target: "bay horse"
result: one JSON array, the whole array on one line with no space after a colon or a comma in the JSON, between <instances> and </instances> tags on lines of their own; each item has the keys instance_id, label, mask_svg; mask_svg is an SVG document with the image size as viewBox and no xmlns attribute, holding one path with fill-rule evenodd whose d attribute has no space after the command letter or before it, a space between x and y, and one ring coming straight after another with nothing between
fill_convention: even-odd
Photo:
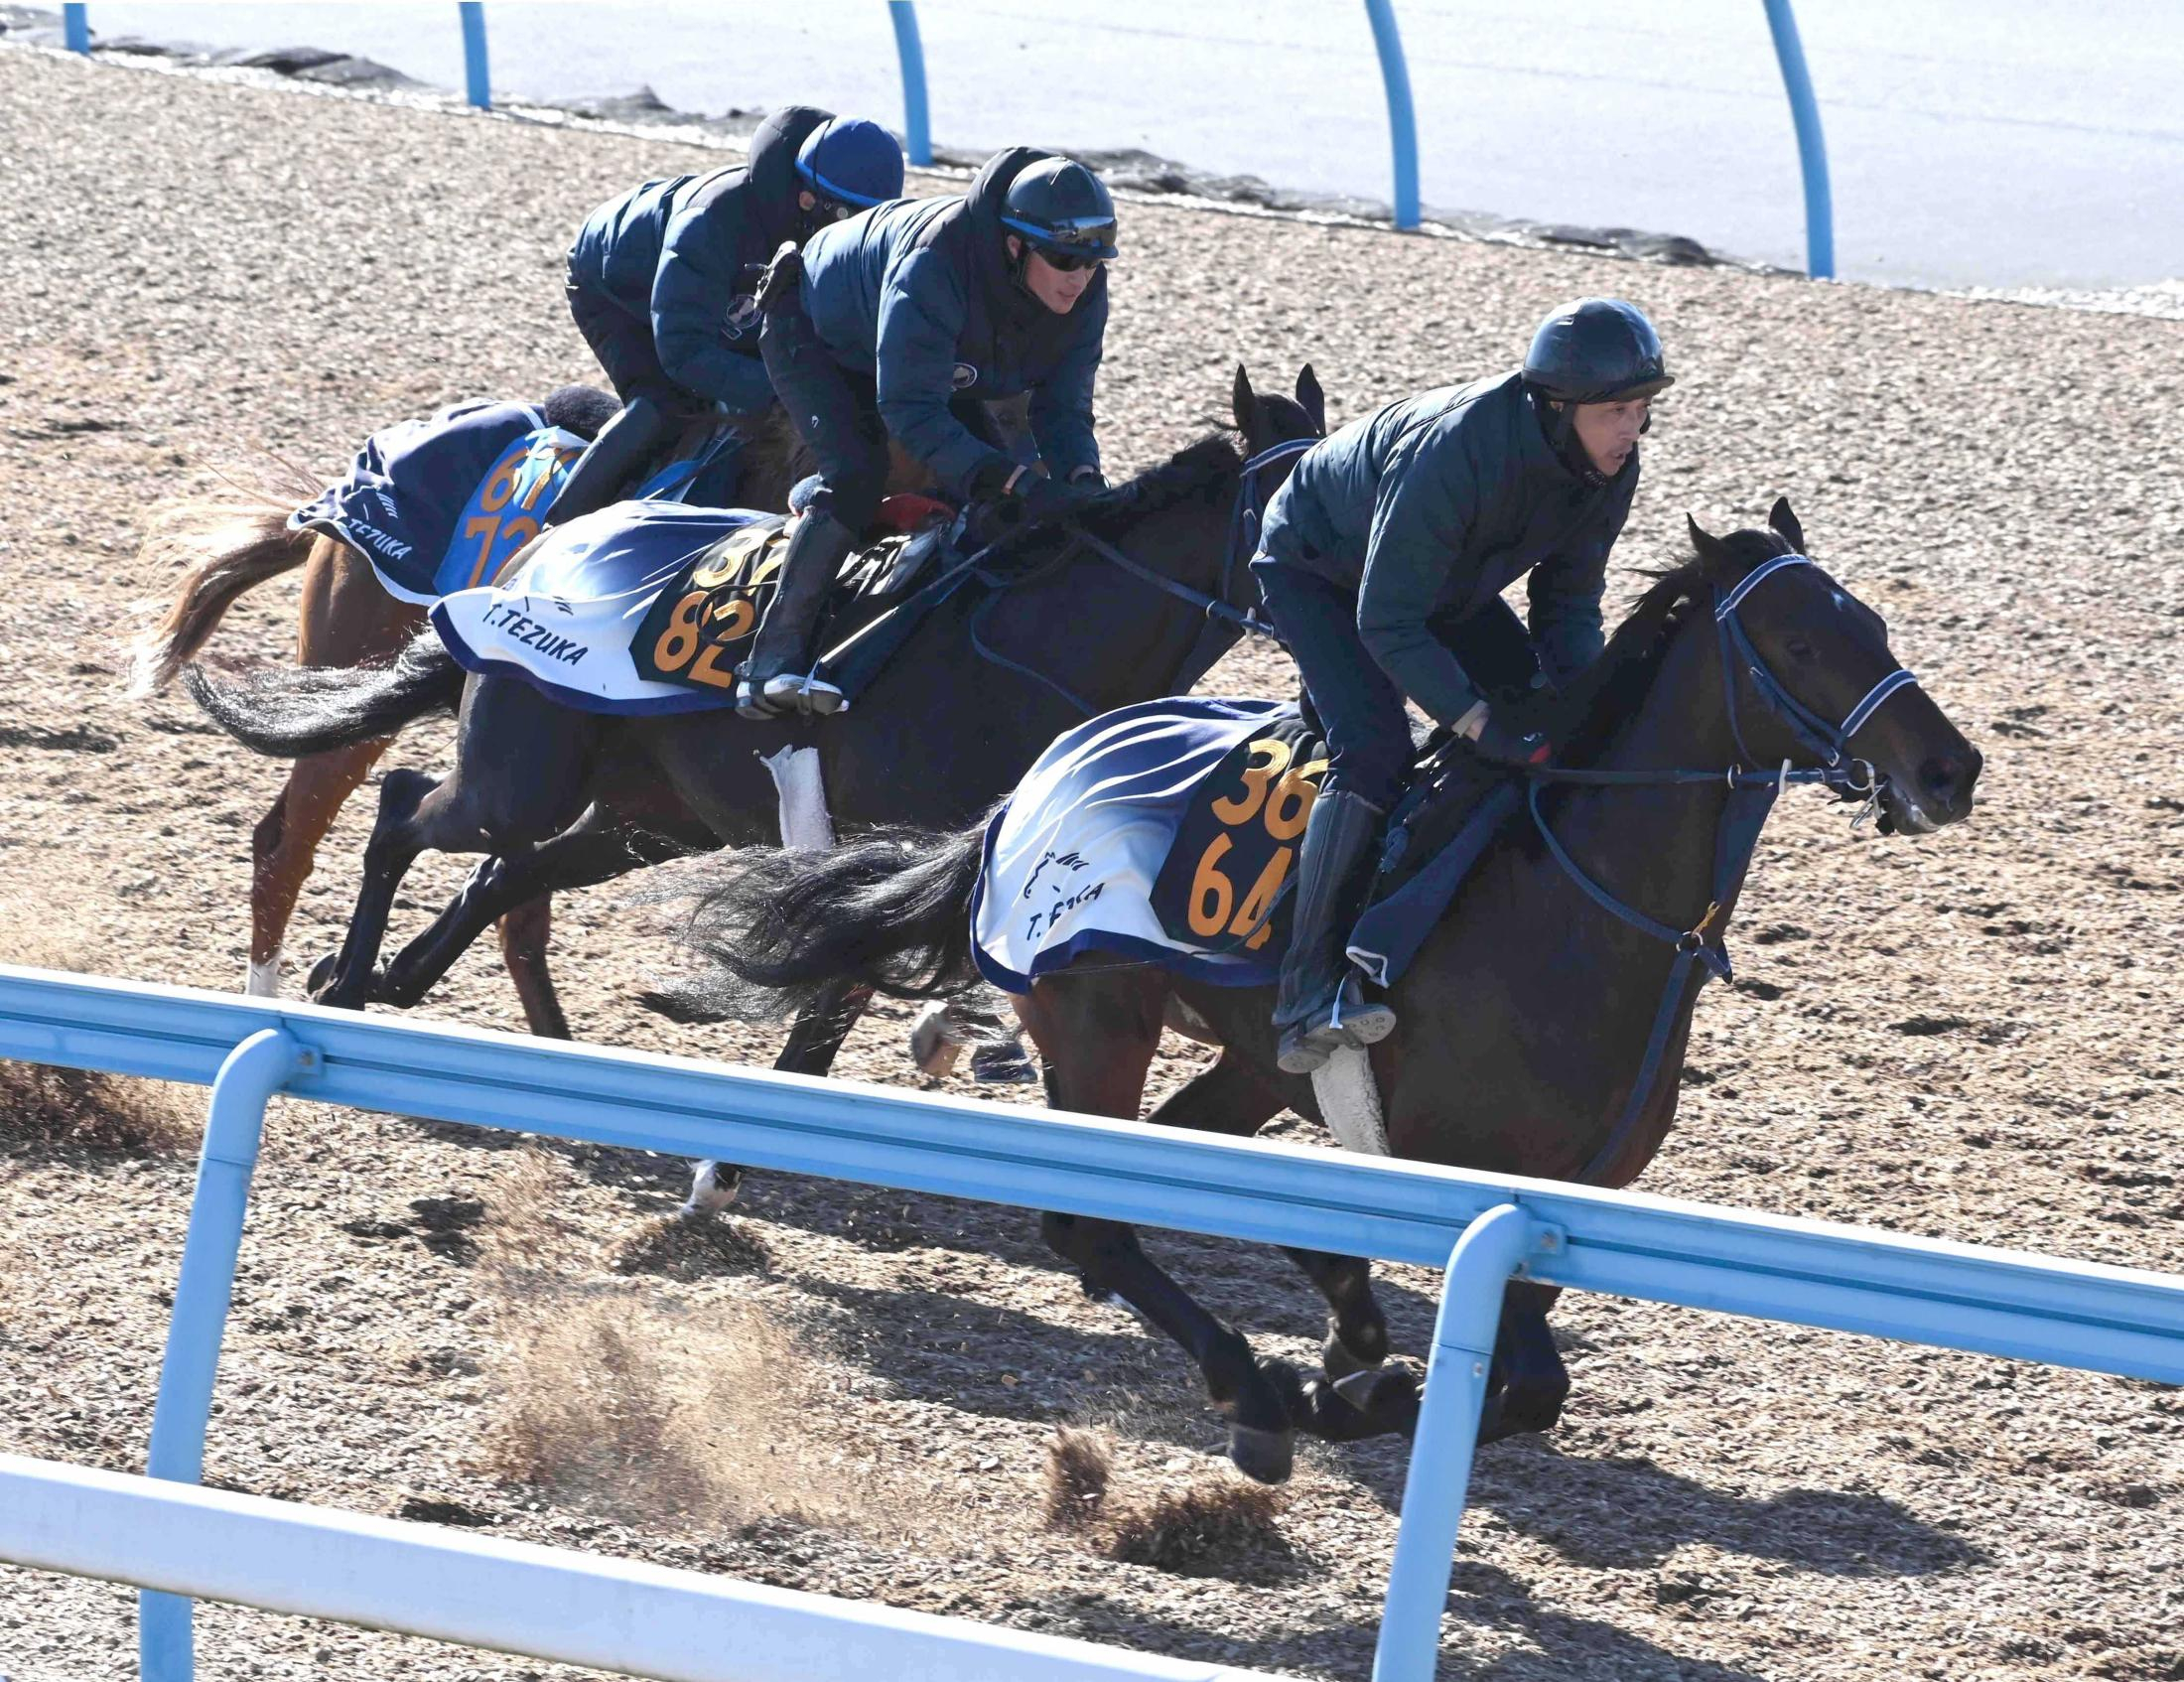
<instances>
[{"instance_id":1,"label":"bay horse","mask_svg":"<svg viewBox=\"0 0 2184 1682\"><path fill-rule=\"evenodd\" d=\"M341 949L313 971L314 998L336 1006L415 1005L494 916L544 894L608 881L681 850L778 841L778 792L760 757L794 746L817 750L832 821L846 830L892 822L954 827L989 806L1062 728L1101 711L1188 686L1245 625L1250 528L1303 443L1324 432L1324 397L1309 366L1298 375L1295 396L1257 393L1239 366L1229 395L1242 446L1218 432L1091 502L1068 520L1009 537L989 570L1009 576L1005 587L961 589L932 610L850 709L828 720L746 721L724 712L613 717L564 709L516 677L467 675L430 633L410 644L392 667L323 677L272 669L229 687L191 667L188 686L214 721L254 751L285 757L321 754L377 738L426 713L460 703L457 768L446 779L400 770L386 775L355 909ZM381 971L376 962L395 889L414 858L427 849L487 854L461 894ZM824 1075L871 992L847 985L804 1000L775 1067ZM718 1207L733 1197L733 1170L705 1164L693 1189L692 1208Z\"/></svg>"},{"instance_id":2,"label":"bay horse","mask_svg":"<svg viewBox=\"0 0 2184 1682\"><path fill-rule=\"evenodd\" d=\"M163 617L133 640L132 697L164 689L204 648L232 603L262 583L303 568L294 664L303 670L341 671L387 666L425 628L425 610L387 592L364 553L332 534L288 529L288 514L324 488L307 476L267 474L259 481L174 500L156 510L140 551L140 563L184 569ZM385 734L297 758L272 805L253 830L248 993L277 995L287 928L320 847L345 802L393 741ZM501 952L532 1034L567 1039L569 1030L547 964L551 903L544 898L509 909L498 921ZM812 458L776 405L742 453L737 493L740 504L764 511L785 511L791 488L813 468ZM610 394L582 385L559 388L538 407L545 420L589 440L618 407ZM918 468L897 449L891 459L888 491L916 489L925 482ZM1004 434L1014 429L1007 416L994 416Z\"/></svg>"},{"instance_id":3,"label":"bay horse","mask_svg":"<svg viewBox=\"0 0 2184 1682\"><path fill-rule=\"evenodd\" d=\"M1672 1124L1702 959L1726 971L1720 936L1732 915L1767 807L1787 781L1819 780L1866 794L1892 832L1921 833L1967 816L1981 758L1890 653L1884 623L1808 559L1794 513L1778 501L1766 528L1715 539L1692 522L1696 558L1659 578L1554 712L1559 761L1504 825L1390 994L1400 1026L1368 1054L1392 1155L1487 1171L1625 1186L1654 1158ZM747 852L701 863L691 939L704 960L683 1008L737 1017L854 984L903 997L946 998L977 984L968 923L987 825L949 832L901 827L855 838L826 854ZM1412 1428L1417 1418L1416 1378L1385 1365L1388 1332L1362 1259L1289 1250L1331 1308L1320 1375L1263 1359L1147 1257L1127 1224L1049 1212L1042 1234L1097 1296L1118 1295L1190 1352L1230 1429L1229 1456L1245 1473L1272 1482L1289 1474L1295 1429L1339 1441ZM1034 981L1015 1007L1045 1061L1046 1097L1053 1108L1135 1120L1164 1022L1218 1049L1218 1058L1152 1110L1152 1122L1249 1136L1284 1107L1318 1120L1312 1082L1278 1069L1273 987L1223 987L1098 950ZM1553 1425L1570 1384L1546 1322L1552 1289L1512 1282L1505 1296L1480 1440Z\"/></svg>"}]
</instances>

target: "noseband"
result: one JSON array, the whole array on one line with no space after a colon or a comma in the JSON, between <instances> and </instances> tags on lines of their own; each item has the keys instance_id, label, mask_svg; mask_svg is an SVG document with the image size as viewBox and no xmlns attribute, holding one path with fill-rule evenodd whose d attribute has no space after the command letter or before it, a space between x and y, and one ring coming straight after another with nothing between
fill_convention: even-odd
<instances>
[{"instance_id":1,"label":"noseband","mask_svg":"<svg viewBox=\"0 0 2184 1682\"><path fill-rule=\"evenodd\" d=\"M1877 681L1838 724L1830 724L1789 692L1753 645L1736 613L1747 596L1763 581L1791 567L1815 565L1804 554L1787 554L1756 567L1716 601L1713 614L1721 661L1724 705L1740 763L1723 770L1604 771L1547 768L1529 772L1528 804L1536 827L1552 857L1591 901L1630 926L1670 945L1676 952L1633 1087L1608 1138L1575 1179L1594 1182L1616 1165L1655 1085L1668 1041L1697 967L1700 985L1709 973L1732 982L1733 968L1715 925L1735 882L1740 879L1775 799L1793 782L1825 785L1867 801L1857 823L1878 803L1881 780L1871 763L1848 757L1852 737L1891 696L1918 683L1916 675L1899 665ZM1543 784L1617 785L1705 784L1718 781L1730 790L1715 836L1712 888L1708 908L1694 927L1682 931L1627 905L1587 875L1553 833L1540 803ZM1774 771L1761 766L1744 740L1737 708L1740 674L1766 713L1780 720L1818 765L1795 769L1787 759Z\"/></svg>"}]
</instances>

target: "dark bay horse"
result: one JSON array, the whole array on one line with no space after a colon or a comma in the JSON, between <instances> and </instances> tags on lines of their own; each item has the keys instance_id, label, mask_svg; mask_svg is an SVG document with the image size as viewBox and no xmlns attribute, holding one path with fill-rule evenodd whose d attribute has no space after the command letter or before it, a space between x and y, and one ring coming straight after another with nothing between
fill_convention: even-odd
<instances>
[{"instance_id":1,"label":"dark bay horse","mask_svg":"<svg viewBox=\"0 0 2184 1682\"><path fill-rule=\"evenodd\" d=\"M1563 705L1557 723L1565 773L1596 779L1560 786L1506 824L1392 993L1400 1027L1369 1053L1394 1156L1528 1176L1628 1185L1659 1150L1673 1119L1698 980L1682 951L1719 953L1766 807L1785 776L1827 761L1860 769L1806 774L1874 791L1886 828L1916 834L1967 816L1981 758L1891 656L1882 621L1806 559L1794 516L1782 501L1767 528L1716 539L1692 525L1697 557L1654 584ZM693 935L708 961L689 989L696 1009L737 1016L854 984L909 997L945 997L975 983L967 917L985 827L952 833L896 829L855 839L826 854L749 852L704 863ZM1052 1107L1136 1119L1163 1022L1219 1048L1219 1058L1154 1109L1152 1121L1247 1136L1285 1107L1317 1118L1311 1081L1278 1070L1272 988L1222 988L1099 951L1036 981L1016 1008L1043 1056ZM1048 1213L1043 1234L1097 1295L1117 1293L1190 1352L1230 1427L1231 1459L1262 1480L1288 1475L1294 1429L1346 1441L1415 1424L1416 1380L1383 1365L1388 1334L1362 1260L1291 1250L1331 1306L1323 1376L1264 1360L1146 1257L1127 1225ZM1512 1283L1506 1296L1481 1440L1553 1424L1570 1385L1545 1320L1554 1292ZM1636 925L1581 887L1572 871L1656 928ZM1667 1027L1660 1057L1647 1058L1658 1017Z\"/></svg>"},{"instance_id":2,"label":"dark bay horse","mask_svg":"<svg viewBox=\"0 0 2184 1682\"><path fill-rule=\"evenodd\" d=\"M232 604L256 586L301 567L303 575L295 653L298 668L341 671L388 665L425 628L424 610L385 591L366 556L334 535L287 529L288 513L324 489L317 481L298 475L173 500L155 511L139 555L142 563L184 569L163 617L134 640L133 696L163 688L202 650ZM318 851L346 800L391 744L392 735L381 735L297 758L270 809L253 830L248 991L276 994L288 923ZM569 1031L546 962L551 907L544 899L511 908L498 924L503 956L532 1033L566 1039ZM813 466L808 452L777 408L742 453L739 502L760 510L784 510L792 488ZM615 411L614 398L588 386L558 390L539 407L548 422L588 438ZM914 489L924 482L914 464L898 452L890 470L889 491Z\"/></svg>"},{"instance_id":3,"label":"dark bay horse","mask_svg":"<svg viewBox=\"0 0 2184 1682\"><path fill-rule=\"evenodd\" d=\"M1216 433L1107 494L1070 521L1014 538L999 565L1015 580L1002 590L963 589L935 608L852 707L834 719L747 722L724 712L614 718L561 708L517 678L467 676L430 634L413 642L392 667L320 677L275 669L225 687L191 667L189 686L215 721L255 751L288 757L335 751L460 701L457 770L443 780L405 770L387 773L348 938L313 978L321 1003L413 1005L495 915L540 895L610 880L688 847L778 841L778 791L760 757L803 745L817 751L832 821L847 830L899 822L953 829L1010 787L1057 733L1088 715L1186 686L1225 638L1213 611L1233 622L1252 591L1235 527L1294 466L1294 454L1247 476L1261 452L1322 432L1324 398L1308 366L1291 396L1257 394L1239 367L1230 403L1245 449ZM379 972L375 965L396 885L426 848L489 855L442 915ZM806 1001L776 1066L823 1075L870 995L849 985ZM726 1201L702 1177L694 1200Z\"/></svg>"}]
</instances>

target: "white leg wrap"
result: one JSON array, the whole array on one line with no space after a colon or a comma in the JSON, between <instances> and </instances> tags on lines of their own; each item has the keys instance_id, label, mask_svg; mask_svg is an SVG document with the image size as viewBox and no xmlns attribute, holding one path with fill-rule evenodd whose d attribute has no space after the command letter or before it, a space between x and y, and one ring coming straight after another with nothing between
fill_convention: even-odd
<instances>
[{"instance_id":1,"label":"white leg wrap","mask_svg":"<svg viewBox=\"0 0 2184 1682\"><path fill-rule=\"evenodd\" d=\"M1310 1077L1323 1121L1343 1147L1363 1154L1390 1156L1381 1103L1367 1049L1346 1045L1334 1051Z\"/></svg>"},{"instance_id":2,"label":"white leg wrap","mask_svg":"<svg viewBox=\"0 0 2184 1682\"><path fill-rule=\"evenodd\" d=\"M266 997L279 997L282 953L278 949L266 962L249 961L244 992L249 996Z\"/></svg>"},{"instance_id":3,"label":"white leg wrap","mask_svg":"<svg viewBox=\"0 0 2184 1682\"><path fill-rule=\"evenodd\" d=\"M761 756L761 761L775 780L779 805L779 828L782 847L797 850L825 850L833 845L835 836L825 797L820 757L816 749L785 747L770 756Z\"/></svg>"},{"instance_id":4,"label":"white leg wrap","mask_svg":"<svg viewBox=\"0 0 2184 1682\"><path fill-rule=\"evenodd\" d=\"M740 1179L724 1187L718 1174L719 1163L712 1160L704 1160L695 1165L690 1194L678 1212L687 1218L715 1214L725 1209L736 1200L740 1188Z\"/></svg>"},{"instance_id":5,"label":"white leg wrap","mask_svg":"<svg viewBox=\"0 0 2184 1682\"><path fill-rule=\"evenodd\" d=\"M950 1004L943 999L927 1003L913 1023L910 1039L911 1058L920 1072L932 1077L942 1077L952 1072L960 1058L963 1041L955 1033Z\"/></svg>"}]
</instances>

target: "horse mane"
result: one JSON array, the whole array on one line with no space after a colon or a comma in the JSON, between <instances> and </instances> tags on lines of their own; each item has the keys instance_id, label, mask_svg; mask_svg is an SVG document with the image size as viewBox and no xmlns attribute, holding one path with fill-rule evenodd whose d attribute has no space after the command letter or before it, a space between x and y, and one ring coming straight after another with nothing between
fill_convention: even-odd
<instances>
[{"instance_id":1,"label":"horse mane","mask_svg":"<svg viewBox=\"0 0 2184 1682\"><path fill-rule=\"evenodd\" d=\"M1591 764L1643 705L1677 632L1688 623L1694 611L1710 612L1714 584L1725 582L1710 577L1704 562L1697 557L1669 570L1647 574L1656 579L1609 637L1600 655L1563 692L1548 728L1561 746L1560 761L1577 768ZM1790 552L1789 542L1771 530L1753 528L1722 539L1740 566L1738 577L1772 556Z\"/></svg>"},{"instance_id":2,"label":"horse mane","mask_svg":"<svg viewBox=\"0 0 2184 1682\"><path fill-rule=\"evenodd\" d=\"M1101 540L1115 541L1142 519L1234 483L1245 459L1232 433L1218 430L1177 451L1171 458L1046 521L1013 530L995 544L997 554L1011 553L1067 519Z\"/></svg>"}]
</instances>

